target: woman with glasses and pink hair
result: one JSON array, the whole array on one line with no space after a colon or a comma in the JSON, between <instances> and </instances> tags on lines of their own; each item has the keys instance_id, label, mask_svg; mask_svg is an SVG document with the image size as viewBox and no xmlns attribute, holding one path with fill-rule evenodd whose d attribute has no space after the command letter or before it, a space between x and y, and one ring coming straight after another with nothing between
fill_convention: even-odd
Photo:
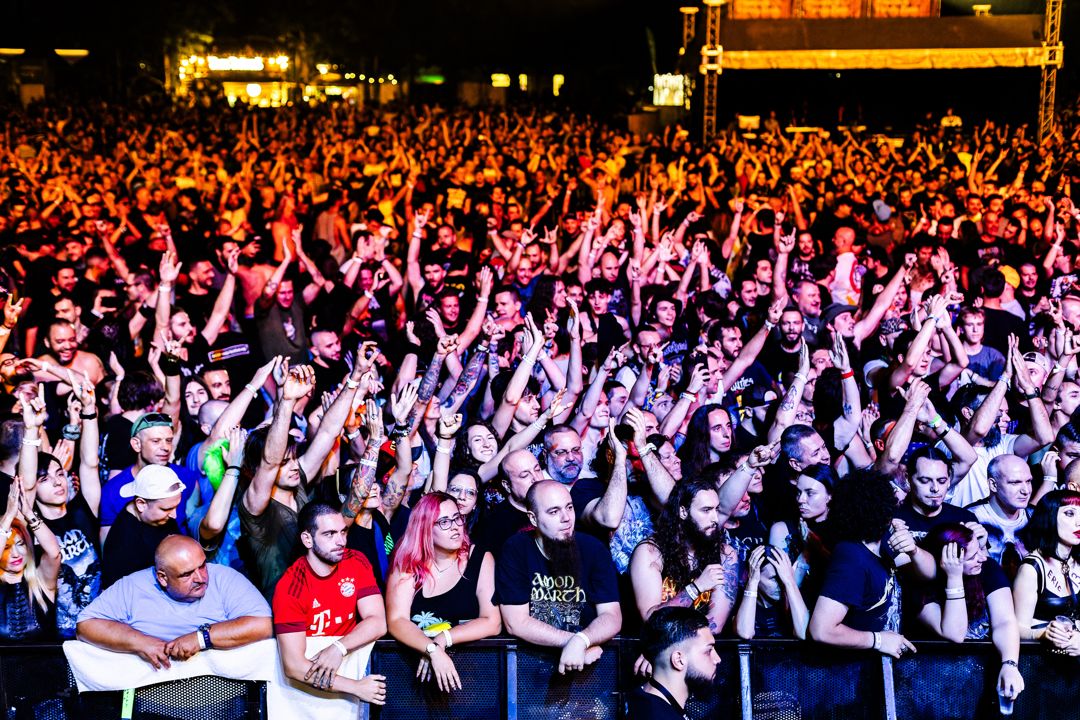
<instances>
[{"instance_id":1,"label":"woman with glasses and pink hair","mask_svg":"<svg viewBox=\"0 0 1080 720\"><path fill-rule=\"evenodd\" d=\"M500 615L493 602L494 586L494 560L491 554L479 549L470 541L465 526L465 519L455 498L443 492L433 492L424 496L412 510L406 531L394 551L386 594L387 615L389 631L397 640L423 655L416 676L426 683L433 675L440 690L446 692L462 689L462 682L449 651L453 646L493 636L501 631Z\"/></svg>"}]
</instances>

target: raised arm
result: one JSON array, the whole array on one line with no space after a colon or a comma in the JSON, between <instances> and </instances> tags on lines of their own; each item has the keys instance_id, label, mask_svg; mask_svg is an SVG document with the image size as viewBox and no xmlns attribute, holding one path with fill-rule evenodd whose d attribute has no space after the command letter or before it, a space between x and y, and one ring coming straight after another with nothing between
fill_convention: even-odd
<instances>
[{"instance_id":1,"label":"raised arm","mask_svg":"<svg viewBox=\"0 0 1080 720\"><path fill-rule=\"evenodd\" d=\"M627 451L625 446L616 438L614 418L609 418L609 425L606 440L614 455L611 477L602 496L590 502L582 511L582 518L598 528L613 531L619 527L626 509L627 491L627 473L626 469Z\"/></svg>"},{"instance_id":2,"label":"raised arm","mask_svg":"<svg viewBox=\"0 0 1080 720\"><path fill-rule=\"evenodd\" d=\"M317 432L304 453L298 459L307 478L318 478L320 469L339 439L346 420L352 411L353 401L360 383L360 378L369 366L364 361L364 355L368 348L363 345L359 351L353 369L324 415Z\"/></svg>"},{"instance_id":3,"label":"raised arm","mask_svg":"<svg viewBox=\"0 0 1080 720\"><path fill-rule=\"evenodd\" d=\"M543 346L544 340L541 329L537 327L530 313L525 315L525 341L528 345L525 354L508 383L501 402L492 420L492 424L498 436L505 434L511 423L515 409L521 398Z\"/></svg>"},{"instance_id":4,"label":"raised arm","mask_svg":"<svg viewBox=\"0 0 1080 720\"><path fill-rule=\"evenodd\" d=\"M246 508L252 515L261 515L269 505L274 485L283 462L288 444L288 436L294 410L298 400L313 392L315 381L314 369L309 366L301 366L290 370L286 367L286 378L268 432L261 459L254 472L251 483L242 498Z\"/></svg>"},{"instance_id":5,"label":"raised arm","mask_svg":"<svg viewBox=\"0 0 1080 720\"><path fill-rule=\"evenodd\" d=\"M228 522L239 480L247 437L247 432L239 427L231 427L227 434L228 448L225 458L227 464L224 475L212 498L208 509L199 526L199 539L204 543L211 542L223 532Z\"/></svg>"},{"instance_id":6,"label":"raised arm","mask_svg":"<svg viewBox=\"0 0 1080 720\"><path fill-rule=\"evenodd\" d=\"M227 257L227 273L222 287L219 291L210 315L201 333L206 342L212 346L216 341L222 329L225 325L232 307L237 281L236 275L239 270L238 260L240 251L237 249Z\"/></svg>"}]
</instances>

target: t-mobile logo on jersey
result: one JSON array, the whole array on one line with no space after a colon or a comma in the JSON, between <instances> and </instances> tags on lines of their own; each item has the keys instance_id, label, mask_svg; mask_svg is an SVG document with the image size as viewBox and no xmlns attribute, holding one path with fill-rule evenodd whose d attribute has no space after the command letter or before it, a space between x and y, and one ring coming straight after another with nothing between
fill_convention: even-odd
<instances>
[{"instance_id":1,"label":"t-mobile logo on jersey","mask_svg":"<svg viewBox=\"0 0 1080 720\"><path fill-rule=\"evenodd\" d=\"M329 624L331 611L330 609L325 609L313 616L313 623L309 626L312 636L320 636L324 634L326 629Z\"/></svg>"}]
</instances>

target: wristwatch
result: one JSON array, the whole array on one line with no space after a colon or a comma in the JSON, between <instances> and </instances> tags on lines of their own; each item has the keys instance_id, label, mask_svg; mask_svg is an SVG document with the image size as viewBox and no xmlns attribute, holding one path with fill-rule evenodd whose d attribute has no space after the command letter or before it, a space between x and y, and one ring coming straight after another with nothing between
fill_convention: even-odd
<instances>
[{"instance_id":1,"label":"wristwatch","mask_svg":"<svg viewBox=\"0 0 1080 720\"><path fill-rule=\"evenodd\" d=\"M440 649L440 646L434 642L430 642L426 647L426 653L430 656L432 655Z\"/></svg>"}]
</instances>

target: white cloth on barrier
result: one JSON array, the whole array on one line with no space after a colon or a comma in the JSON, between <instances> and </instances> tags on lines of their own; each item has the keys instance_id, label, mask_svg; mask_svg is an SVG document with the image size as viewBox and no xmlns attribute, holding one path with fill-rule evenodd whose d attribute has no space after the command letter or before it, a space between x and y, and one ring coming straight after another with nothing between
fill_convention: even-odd
<instances>
[{"instance_id":1,"label":"white cloth on barrier","mask_svg":"<svg viewBox=\"0 0 1080 720\"><path fill-rule=\"evenodd\" d=\"M361 701L350 696L323 692L285 677L282 664L278 663L278 681L267 685L267 698L270 720L280 717L284 720L285 715L275 716L274 707L289 707L288 720L356 720L360 715ZM370 643L347 654L338 671L338 675L359 681L365 675L374 643ZM324 636L320 637L307 637L305 657L309 659L341 637Z\"/></svg>"},{"instance_id":2,"label":"white cloth on barrier","mask_svg":"<svg viewBox=\"0 0 1080 720\"><path fill-rule=\"evenodd\" d=\"M246 681L263 681L267 683L267 707L269 720L304 720L308 718L322 720L357 720L361 703L355 699L318 691L285 678L276 640L267 639L234 649L203 651L185 661L173 661L170 668L158 670L135 654L112 652L81 641L66 641L62 647L80 692L95 691L117 691L203 676L217 676ZM364 676L373 643L347 654L338 673L355 680ZM338 638L332 637L307 638L307 657L311 657Z\"/></svg>"}]
</instances>

